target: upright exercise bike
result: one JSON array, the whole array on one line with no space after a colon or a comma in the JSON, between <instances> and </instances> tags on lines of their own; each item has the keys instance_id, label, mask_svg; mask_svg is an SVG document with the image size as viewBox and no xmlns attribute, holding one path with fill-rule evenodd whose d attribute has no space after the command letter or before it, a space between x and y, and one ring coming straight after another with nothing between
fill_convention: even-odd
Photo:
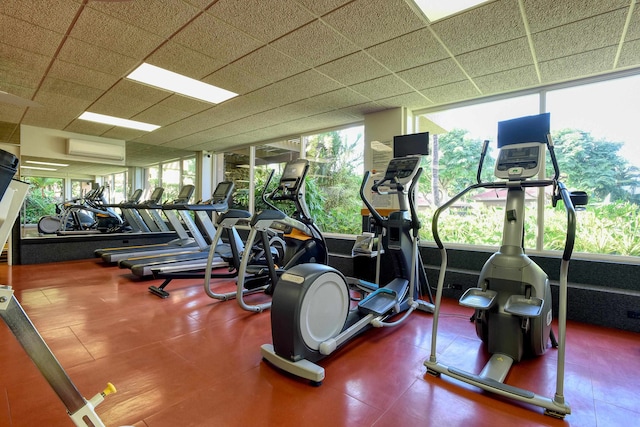
<instances>
[{"instance_id":1,"label":"upright exercise bike","mask_svg":"<svg viewBox=\"0 0 640 427\"><path fill-rule=\"evenodd\" d=\"M372 327L387 327L401 325L415 309L433 313L434 305L417 297L418 289L429 289L418 251L418 231L420 227L414 202L416 185L422 172L419 156L392 158L382 180L373 185L372 190L379 194L397 194L400 210L391 213L387 218L382 217L365 196L364 191L370 173L366 172L360 188L360 196L369 210L376 225L384 230L383 247L393 263L396 277L384 286L367 289L371 284L346 278L334 268L318 264L302 264L289 269L282 275L274 292L271 315L273 344L265 344L260 348L263 358L278 368L310 381L314 385L320 385L325 376L325 370L315 363L332 353L355 336ZM352 295L364 290L366 295L352 308Z\"/></svg>"},{"instance_id":2,"label":"upright exercise bike","mask_svg":"<svg viewBox=\"0 0 640 427\"><path fill-rule=\"evenodd\" d=\"M575 237L575 210L571 195L559 178L560 172L549 134L549 113L537 116L531 116L499 123L498 136L499 155L495 165L495 176L502 180L497 182L481 182L480 176L488 142L483 145L477 176L478 183L468 187L436 210L432 224L433 236L442 256L442 260L437 288L430 357L424 363L428 373L437 376L444 374L498 395L545 408L545 414L561 418L572 412L563 395L568 264L572 253ZM474 309L473 319L478 336L492 356L479 375L439 363L436 356L436 343L441 302L447 265L447 254L438 232L439 216L464 195L475 189L507 189L502 245L499 250L488 259L480 273L477 287L468 289L459 300L460 305ZM562 199L567 213L567 234L560 268L559 293L558 338L556 342L551 328L552 316L551 288L547 274L524 253L523 242L525 210L525 193L527 188L544 188L553 187L552 205ZM508 385L504 382L513 363L525 358L545 354L550 339L558 349L556 384L556 392L553 398L541 396L531 391ZM549 152L555 174L552 179L531 180L544 168L545 151ZM575 193L575 204L586 204L585 195Z\"/></svg>"}]
</instances>

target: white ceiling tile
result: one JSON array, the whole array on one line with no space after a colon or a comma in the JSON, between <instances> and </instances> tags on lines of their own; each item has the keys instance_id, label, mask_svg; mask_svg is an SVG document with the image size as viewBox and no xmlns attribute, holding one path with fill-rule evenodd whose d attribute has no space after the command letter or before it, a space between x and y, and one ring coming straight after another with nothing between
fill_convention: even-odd
<instances>
[{"instance_id":1,"label":"white ceiling tile","mask_svg":"<svg viewBox=\"0 0 640 427\"><path fill-rule=\"evenodd\" d=\"M475 77L474 81L481 91L483 95L496 94L537 86L540 82L534 66L530 65L519 68L510 69Z\"/></svg>"},{"instance_id":2,"label":"white ceiling tile","mask_svg":"<svg viewBox=\"0 0 640 427\"><path fill-rule=\"evenodd\" d=\"M53 77L48 77L43 80L40 92L47 92L51 95L58 94L64 96L83 100L90 103L96 100L102 93L102 89L91 87L70 81L58 79Z\"/></svg>"},{"instance_id":3,"label":"white ceiling tile","mask_svg":"<svg viewBox=\"0 0 640 427\"><path fill-rule=\"evenodd\" d=\"M130 118L130 119L147 123L151 123L162 126L176 122L189 116L190 113L180 110L168 107L162 104L155 104Z\"/></svg>"},{"instance_id":4,"label":"white ceiling tile","mask_svg":"<svg viewBox=\"0 0 640 427\"><path fill-rule=\"evenodd\" d=\"M280 81L260 90L272 93L275 98L276 105L282 105L302 99L304 99L343 87L339 83L329 78L314 70L309 70Z\"/></svg>"},{"instance_id":5,"label":"white ceiling tile","mask_svg":"<svg viewBox=\"0 0 640 427\"><path fill-rule=\"evenodd\" d=\"M49 56L53 56L64 39L64 34L58 33L18 19L10 16L0 14L0 41L4 44L27 51Z\"/></svg>"},{"instance_id":6,"label":"white ceiling tile","mask_svg":"<svg viewBox=\"0 0 640 427\"><path fill-rule=\"evenodd\" d=\"M96 70L86 68L76 64L60 60L56 60L52 65L48 74L50 77L100 89L104 91L112 87L119 79L119 77Z\"/></svg>"},{"instance_id":7,"label":"white ceiling tile","mask_svg":"<svg viewBox=\"0 0 640 427\"><path fill-rule=\"evenodd\" d=\"M429 28L422 28L417 30L366 49L366 51L378 60L390 70L395 72L412 68L424 64L441 60L450 57L441 44L433 35Z\"/></svg>"},{"instance_id":8,"label":"white ceiling tile","mask_svg":"<svg viewBox=\"0 0 640 427\"><path fill-rule=\"evenodd\" d=\"M431 26L435 32L454 55L473 51L478 49L525 36L525 27L520 14L517 1L503 1L490 2L486 4L435 23Z\"/></svg>"},{"instance_id":9,"label":"white ceiling tile","mask_svg":"<svg viewBox=\"0 0 640 427\"><path fill-rule=\"evenodd\" d=\"M350 85L383 76L389 74L389 70L380 64L363 51L359 51L354 53L327 63L315 68L320 72L328 76L345 85Z\"/></svg>"},{"instance_id":10,"label":"white ceiling tile","mask_svg":"<svg viewBox=\"0 0 640 427\"><path fill-rule=\"evenodd\" d=\"M19 86L36 89L46 72L50 59L46 56L13 47L0 42L0 71L1 75L0 86L0 90L8 91L9 86Z\"/></svg>"},{"instance_id":11,"label":"white ceiling tile","mask_svg":"<svg viewBox=\"0 0 640 427\"><path fill-rule=\"evenodd\" d=\"M43 28L64 34L72 23L75 16L81 8L81 2L74 2L66 0L2 0L2 5L1 12L37 26Z\"/></svg>"},{"instance_id":12,"label":"white ceiling tile","mask_svg":"<svg viewBox=\"0 0 640 427\"><path fill-rule=\"evenodd\" d=\"M4 127L10 125L19 126L18 123L25 112L27 108L13 105L9 104L0 103L0 117L2 117L4 121L1 121L0 124Z\"/></svg>"},{"instance_id":13,"label":"white ceiling tile","mask_svg":"<svg viewBox=\"0 0 640 427\"><path fill-rule=\"evenodd\" d=\"M247 93L265 86L270 83L265 76L255 75L251 73L235 63L232 63L201 79L202 81L239 94Z\"/></svg>"},{"instance_id":14,"label":"white ceiling tile","mask_svg":"<svg viewBox=\"0 0 640 427\"><path fill-rule=\"evenodd\" d=\"M521 67L533 64L533 56L526 37L524 37L462 54L457 56L456 58L464 70L472 77L496 73L502 71Z\"/></svg>"},{"instance_id":15,"label":"white ceiling tile","mask_svg":"<svg viewBox=\"0 0 640 427\"><path fill-rule=\"evenodd\" d=\"M336 29L350 39L360 48L366 48L385 41L424 27L425 23L410 7L404 0L356 0L324 16L323 21Z\"/></svg>"},{"instance_id":16,"label":"white ceiling tile","mask_svg":"<svg viewBox=\"0 0 640 427\"><path fill-rule=\"evenodd\" d=\"M540 70L543 83L550 83L554 82L565 81L575 76L574 68L579 67L581 70L581 75L586 76L613 70L614 59L616 54L617 46L604 48L541 62L540 65Z\"/></svg>"},{"instance_id":17,"label":"white ceiling tile","mask_svg":"<svg viewBox=\"0 0 640 427\"><path fill-rule=\"evenodd\" d=\"M213 72L225 66L227 62L219 58L208 56L189 48L171 41L167 41L144 60L144 62L196 79L201 79L207 76Z\"/></svg>"},{"instance_id":18,"label":"white ceiling tile","mask_svg":"<svg viewBox=\"0 0 640 427\"><path fill-rule=\"evenodd\" d=\"M382 99L407 93L414 89L394 75L385 76L350 86L351 89L365 96L372 100Z\"/></svg>"},{"instance_id":19,"label":"white ceiling tile","mask_svg":"<svg viewBox=\"0 0 640 427\"><path fill-rule=\"evenodd\" d=\"M232 63L232 65L252 74L258 77L267 83L272 83L299 73L310 68L297 60L279 52L271 46L267 45L252 52Z\"/></svg>"},{"instance_id":20,"label":"white ceiling tile","mask_svg":"<svg viewBox=\"0 0 640 427\"><path fill-rule=\"evenodd\" d=\"M142 1L118 1L114 2L106 1L92 1L87 3L87 8L94 9L104 14L109 15L121 21L137 27L142 28L146 31L166 38L185 25L196 14L200 11L197 7L193 6L186 2L182 1L150 0Z\"/></svg>"},{"instance_id":21,"label":"white ceiling tile","mask_svg":"<svg viewBox=\"0 0 640 427\"><path fill-rule=\"evenodd\" d=\"M73 38L69 36L62 46L57 58L67 62L98 71L114 75L122 78L140 64L137 59L117 53L107 49L95 46Z\"/></svg>"},{"instance_id":22,"label":"white ceiling tile","mask_svg":"<svg viewBox=\"0 0 640 427\"><path fill-rule=\"evenodd\" d=\"M98 46L128 56L139 57L147 54L151 51L159 46L163 42L162 38L150 32L90 8L84 8L69 35L74 38L95 46Z\"/></svg>"},{"instance_id":23,"label":"white ceiling tile","mask_svg":"<svg viewBox=\"0 0 640 427\"><path fill-rule=\"evenodd\" d=\"M397 73L398 76L403 79L414 88L420 90L464 80L467 78L462 71L452 59L447 59L435 62Z\"/></svg>"},{"instance_id":24,"label":"white ceiling tile","mask_svg":"<svg viewBox=\"0 0 640 427\"><path fill-rule=\"evenodd\" d=\"M191 24L183 29L174 36L172 40L177 43L197 51L203 54L225 62L230 62L235 60L262 46L263 43L208 13L204 13L196 18Z\"/></svg>"},{"instance_id":25,"label":"white ceiling tile","mask_svg":"<svg viewBox=\"0 0 640 427\"><path fill-rule=\"evenodd\" d=\"M368 102L368 98L349 88L344 88L311 97L288 105L292 109L305 112L306 115L311 115L344 108L355 105L359 105Z\"/></svg>"},{"instance_id":26,"label":"white ceiling tile","mask_svg":"<svg viewBox=\"0 0 640 427\"><path fill-rule=\"evenodd\" d=\"M307 8L313 13L321 16L350 2L352 0L295 0L299 3Z\"/></svg>"},{"instance_id":27,"label":"white ceiling tile","mask_svg":"<svg viewBox=\"0 0 640 427\"><path fill-rule=\"evenodd\" d=\"M478 97L480 94L470 81L462 81L422 90L421 92L435 103L449 103Z\"/></svg>"},{"instance_id":28,"label":"white ceiling tile","mask_svg":"<svg viewBox=\"0 0 640 427\"><path fill-rule=\"evenodd\" d=\"M522 1L531 32L535 33L557 27L622 8L627 10L629 6L629 0L610 0L606 1L598 0L573 0L569 1L547 0L522 0Z\"/></svg>"},{"instance_id":29,"label":"white ceiling tile","mask_svg":"<svg viewBox=\"0 0 640 427\"><path fill-rule=\"evenodd\" d=\"M633 11L628 28L626 35L625 40L633 40L640 39L640 4L636 3L636 6Z\"/></svg>"},{"instance_id":30,"label":"white ceiling tile","mask_svg":"<svg viewBox=\"0 0 640 427\"><path fill-rule=\"evenodd\" d=\"M273 48L311 67L326 63L354 52L359 49L354 44L336 32L319 20L315 20L301 28L275 41L270 44Z\"/></svg>"},{"instance_id":31,"label":"white ceiling tile","mask_svg":"<svg viewBox=\"0 0 640 427\"><path fill-rule=\"evenodd\" d=\"M244 0L240 3L236 0L219 0L207 11L228 24L250 35L263 43L269 42L313 20L314 16L305 8L293 1L287 0Z\"/></svg>"},{"instance_id":32,"label":"white ceiling tile","mask_svg":"<svg viewBox=\"0 0 640 427\"><path fill-rule=\"evenodd\" d=\"M636 39L624 43L621 52L618 64L618 67L635 67L640 66L640 39Z\"/></svg>"},{"instance_id":33,"label":"white ceiling tile","mask_svg":"<svg viewBox=\"0 0 640 427\"><path fill-rule=\"evenodd\" d=\"M387 98L380 99L375 102L387 108L392 108L405 107L411 109L419 109L426 108L433 105L433 101L429 100L424 94L417 92L412 92Z\"/></svg>"},{"instance_id":34,"label":"white ceiling tile","mask_svg":"<svg viewBox=\"0 0 640 427\"><path fill-rule=\"evenodd\" d=\"M623 26L627 15L622 9L592 18L583 20L531 35L536 53L537 59L542 62L573 55L582 52L586 52L609 46L617 46L621 37Z\"/></svg>"}]
</instances>

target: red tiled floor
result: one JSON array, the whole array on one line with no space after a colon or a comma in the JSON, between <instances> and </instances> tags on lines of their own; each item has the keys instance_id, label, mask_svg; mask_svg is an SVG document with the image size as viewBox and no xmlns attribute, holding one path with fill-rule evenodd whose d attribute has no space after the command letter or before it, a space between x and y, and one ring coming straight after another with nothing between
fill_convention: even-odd
<instances>
[{"instance_id":1,"label":"red tiled floor","mask_svg":"<svg viewBox=\"0 0 640 427\"><path fill-rule=\"evenodd\" d=\"M636 397L640 389L640 335L571 322L568 324L565 396L573 411L563 422L543 415L542 410L490 395L453 379L428 376L422 363L430 354L432 316L419 313L399 328L367 331L320 363L327 371L322 387L312 387L304 381L283 374L261 360L260 345L271 341L269 312L255 314L242 311L234 301L222 302L208 298L196 280L175 282L168 288L172 295L164 300L150 294L146 287L160 282L134 280L125 270L106 266L94 259L43 265L0 267L0 282L12 285L20 302L80 391L89 399L111 380L119 390L96 409L107 425L134 425L138 427L191 426L305 426L350 425L383 427L404 425L491 426L605 426L632 425L640 415ZM0 327L0 426L71 426L63 406L6 327ZM438 360L478 372L488 357L469 322L470 311L446 300L443 305L438 342ZM506 382L550 396L554 391L557 351L551 348L544 356L514 365ZM266 298L255 294L253 301Z\"/></svg>"}]
</instances>

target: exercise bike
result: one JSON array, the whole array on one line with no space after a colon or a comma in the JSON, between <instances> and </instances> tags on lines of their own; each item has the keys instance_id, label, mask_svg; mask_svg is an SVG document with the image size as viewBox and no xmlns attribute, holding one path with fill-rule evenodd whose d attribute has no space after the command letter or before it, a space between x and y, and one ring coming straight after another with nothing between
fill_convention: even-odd
<instances>
[{"instance_id":1,"label":"exercise bike","mask_svg":"<svg viewBox=\"0 0 640 427\"><path fill-rule=\"evenodd\" d=\"M414 202L417 182L422 172L419 156L391 159L383 179L373 185L372 190L379 194L397 194L400 209L383 218L368 200L363 192L371 174L366 172L360 188L360 196L369 210L376 225L384 230L383 249L389 255L395 270L395 278L385 285L380 287L357 279L347 279L336 269L322 264L302 264L287 270L281 277L273 294L271 314L273 344L264 344L261 348L262 357L276 367L297 376L308 380L314 385L320 385L325 377L324 369L315 363L331 354L355 336L373 327L391 327L401 325L415 309L432 313L435 306L431 303L416 297L419 289L429 289L426 276L418 250L418 233L420 226ZM353 295L362 294L356 306L352 307Z\"/></svg>"},{"instance_id":2,"label":"exercise bike","mask_svg":"<svg viewBox=\"0 0 640 427\"><path fill-rule=\"evenodd\" d=\"M437 287L430 356L424 363L428 374L436 376L443 374L502 396L544 408L545 414L560 418L571 412L563 394L565 351L566 313L568 263L572 253L575 237L575 212L573 198L576 204L586 204L586 195L582 192L572 195L559 180L560 172L549 133L550 123L548 113L498 123L498 143L499 153L493 174L502 181L482 183L480 176L489 141L483 145L477 173L477 183L468 187L436 210L432 225L434 239L442 255L441 265ZM438 232L440 215L468 192L476 189L507 189L502 245L499 250L490 257L481 270L477 287L468 289L459 300L460 305L474 309L472 320L475 324L476 332L491 356L479 375L437 362L436 349L438 323L447 264L447 254ZM552 315L552 298L549 280L546 273L524 253L523 242L525 210L525 191L529 188L544 188L553 187L552 203L554 207L561 199L567 213L567 234L560 269L559 290L558 340L551 329ZM554 398L541 396L531 391L504 384L512 364L528 357L540 356L546 352L550 340L558 349L556 391ZM543 169L545 154L548 150L555 174L552 179L531 180Z\"/></svg>"},{"instance_id":3,"label":"exercise bike","mask_svg":"<svg viewBox=\"0 0 640 427\"><path fill-rule=\"evenodd\" d=\"M247 221L251 229L243 246L239 240L236 247L243 247L243 252L238 264L236 292L217 293L212 290L210 284L211 276L206 274L204 286L206 292L210 297L221 300L236 299L242 309L253 312L261 312L271 307L271 301L252 305L246 302L244 296L261 291L271 296L284 272L296 265L307 263L315 263L326 264L328 260L327 246L321 231L311 217L304 196L304 183L310 165L307 159L299 159L287 163L276 188L265 196L263 191L263 201L270 209L263 210L252 216L246 211L231 210L221 217L218 233L233 229L239 222ZM293 204L294 212L289 216L275 205L278 202ZM211 271L211 253L205 271ZM272 179L273 173L269 177L268 182Z\"/></svg>"}]
</instances>

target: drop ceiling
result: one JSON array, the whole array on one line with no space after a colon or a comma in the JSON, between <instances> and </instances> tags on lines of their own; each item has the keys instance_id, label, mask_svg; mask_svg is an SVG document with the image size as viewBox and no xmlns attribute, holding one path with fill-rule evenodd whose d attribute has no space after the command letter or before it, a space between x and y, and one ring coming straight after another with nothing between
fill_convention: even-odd
<instances>
[{"instance_id":1,"label":"drop ceiling","mask_svg":"<svg viewBox=\"0 0 640 427\"><path fill-rule=\"evenodd\" d=\"M635 0L496 0L436 22L429 22L410 0L143 0L106 1L90 0L2 0L0 7L0 90L11 95L0 96L0 142L19 143L19 124L127 140L127 165L140 166L199 150L223 151L261 141L285 140L301 133L363 121L364 114L396 107L420 109L623 70L640 69L640 4ZM238 93L237 97L216 105L180 96L125 79L126 75L144 61ZM161 125L159 129L150 133L77 120L83 110Z\"/></svg>"}]
</instances>

